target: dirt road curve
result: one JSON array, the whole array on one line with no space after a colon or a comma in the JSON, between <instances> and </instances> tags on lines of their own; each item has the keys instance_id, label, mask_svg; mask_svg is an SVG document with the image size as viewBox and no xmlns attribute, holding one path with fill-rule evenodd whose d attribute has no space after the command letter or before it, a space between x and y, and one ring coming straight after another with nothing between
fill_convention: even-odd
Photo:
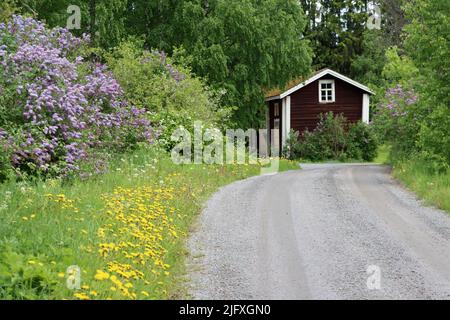
<instances>
[{"instance_id":1,"label":"dirt road curve","mask_svg":"<svg viewBox=\"0 0 450 320\"><path fill-rule=\"evenodd\" d=\"M390 178L387 167L373 165L326 165L304 165L303 170L253 178L224 187L210 199L189 242L191 253L191 296L196 299L421 299L450 299L450 216L442 211L425 206Z\"/></svg>"}]
</instances>

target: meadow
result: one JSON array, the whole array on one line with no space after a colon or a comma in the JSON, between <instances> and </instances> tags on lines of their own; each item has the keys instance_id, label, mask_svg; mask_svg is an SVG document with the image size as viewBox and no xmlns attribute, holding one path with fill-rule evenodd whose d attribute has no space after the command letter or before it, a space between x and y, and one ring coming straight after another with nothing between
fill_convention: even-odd
<instances>
[{"instance_id":1,"label":"meadow","mask_svg":"<svg viewBox=\"0 0 450 320\"><path fill-rule=\"evenodd\" d=\"M260 165L175 165L167 154L155 147L146 147L129 154L123 155L114 160L108 173L85 180L78 179L71 181L57 179L42 181L0 184L0 236L0 299L165 299L184 298L186 293L184 289L185 271L184 260L187 254L184 243L192 223L208 197L221 186L260 173ZM299 169L297 164L287 160L281 160L280 170ZM80 278L79 289L68 289L77 285L77 269L69 266L79 266Z\"/></svg>"}]
</instances>

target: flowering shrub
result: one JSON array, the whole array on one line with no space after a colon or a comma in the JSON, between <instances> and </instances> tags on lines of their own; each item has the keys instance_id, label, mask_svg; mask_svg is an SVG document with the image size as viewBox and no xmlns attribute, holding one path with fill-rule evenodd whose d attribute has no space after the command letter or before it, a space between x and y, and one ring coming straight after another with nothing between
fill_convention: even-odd
<instances>
[{"instance_id":1,"label":"flowering shrub","mask_svg":"<svg viewBox=\"0 0 450 320\"><path fill-rule=\"evenodd\" d=\"M422 93L419 99L417 94L411 89L406 89L404 86L398 85L396 87L388 89L384 98L375 115L374 124L380 137L386 140L393 146L392 151L395 160L404 160L412 157L424 160L432 171L447 171L450 167L450 158L449 151L450 140L448 137L450 114L448 106L441 103L435 104L430 99L428 93Z\"/></svg>"},{"instance_id":2,"label":"flowering shrub","mask_svg":"<svg viewBox=\"0 0 450 320\"><path fill-rule=\"evenodd\" d=\"M230 127L229 122L232 112L231 108L220 106L219 94L204 85L202 80L192 75L188 69L174 64L170 58L163 52L142 50L142 43L124 42L110 54L105 57L108 65L124 89L126 98L135 105L149 111L151 120L161 129L158 138L158 143L168 150L172 149L174 144L170 138L174 130L181 126L192 130L194 121L202 121L205 127L211 126L218 127L222 129Z\"/></svg>"},{"instance_id":3,"label":"flowering shrub","mask_svg":"<svg viewBox=\"0 0 450 320\"><path fill-rule=\"evenodd\" d=\"M385 106L389 115L393 117L402 117L407 116L409 111L408 107L415 103L417 101L417 97L413 91L406 91L399 85L394 88L389 89L386 93L387 104Z\"/></svg>"},{"instance_id":4,"label":"flowering shrub","mask_svg":"<svg viewBox=\"0 0 450 320\"><path fill-rule=\"evenodd\" d=\"M12 166L21 172L52 174L66 174L80 169L80 164L94 156L99 149L112 151L127 148L140 141L151 140L151 125L145 116L145 110L128 105L125 101L121 87L104 65L84 61L82 54L85 50L89 39L86 35L79 39L66 30L61 28L50 30L43 24L30 18L14 15L10 22L0 25L0 130L2 145L6 143Z\"/></svg>"},{"instance_id":5,"label":"flowering shrub","mask_svg":"<svg viewBox=\"0 0 450 320\"><path fill-rule=\"evenodd\" d=\"M300 134L299 132L291 131L287 140L287 145L283 151L284 155L292 159L296 159L300 158L313 161L334 160L345 160L349 159L356 160L372 161L375 157L378 144L371 127L364 123L360 122L349 124L343 114L335 115L331 112L324 114L321 114L319 123L313 131L306 130Z\"/></svg>"},{"instance_id":6,"label":"flowering shrub","mask_svg":"<svg viewBox=\"0 0 450 320\"><path fill-rule=\"evenodd\" d=\"M423 114L417 104L418 98L416 94L413 90L407 89L398 84L396 87L388 89L384 99L376 112L374 119L374 123L380 136L388 140L395 145L395 149L401 152L407 152L415 147L420 127L419 123Z\"/></svg>"},{"instance_id":7,"label":"flowering shrub","mask_svg":"<svg viewBox=\"0 0 450 320\"><path fill-rule=\"evenodd\" d=\"M348 131L348 139L347 137L348 144L346 149L346 153L347 157L351 159L355 159L367 161L372 161L377 157L378 142L371 126L366 124L362 122L358 122L352 125L351 125Z\"/></svg>"}]
</instances>

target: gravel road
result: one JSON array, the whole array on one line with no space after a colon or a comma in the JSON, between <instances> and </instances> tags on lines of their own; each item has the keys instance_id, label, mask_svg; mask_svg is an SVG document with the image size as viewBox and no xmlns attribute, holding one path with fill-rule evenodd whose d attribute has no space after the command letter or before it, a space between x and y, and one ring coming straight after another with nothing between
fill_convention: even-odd
<instances>
[{"instance_id":1,"label":"gravel road","mask_svg":"<svg viewBox=\"0 0 450 320\"><path fill-rule=\"evenodd\" d=\"M387 167L375 165L360 165L325 164L321 165L302 165L303 170L287 172L269 176L261 176L234 183L223 188L212 197L201 215L188 242L191 254L189 267L190 273L190 292L193 299L450 299L450 216L443 211L425 206L391 178Z\"/></svg>"}]
</instances>

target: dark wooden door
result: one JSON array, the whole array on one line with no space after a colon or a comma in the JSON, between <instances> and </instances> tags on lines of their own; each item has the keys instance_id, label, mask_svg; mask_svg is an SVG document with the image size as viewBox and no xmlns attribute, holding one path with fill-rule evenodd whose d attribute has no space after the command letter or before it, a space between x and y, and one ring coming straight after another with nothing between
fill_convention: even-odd
<instances>
[{"instance_id":1,"label":"dark wooden door","mask_svg":"<svg viewBox=\"0 0 450 320\"><path fill-rule=\"evenodd\" d=\"M282 135L281 136L282 129L282 101L280 100L275 100L270 103L270 107L269 112L270 116L270 143L272 140L272 132L271 130L275 129L279 129L278 134L279 137L278 142L278 146L280 149L280 154L282 150L281 151Z\"/></svg>"}]
</instances>

